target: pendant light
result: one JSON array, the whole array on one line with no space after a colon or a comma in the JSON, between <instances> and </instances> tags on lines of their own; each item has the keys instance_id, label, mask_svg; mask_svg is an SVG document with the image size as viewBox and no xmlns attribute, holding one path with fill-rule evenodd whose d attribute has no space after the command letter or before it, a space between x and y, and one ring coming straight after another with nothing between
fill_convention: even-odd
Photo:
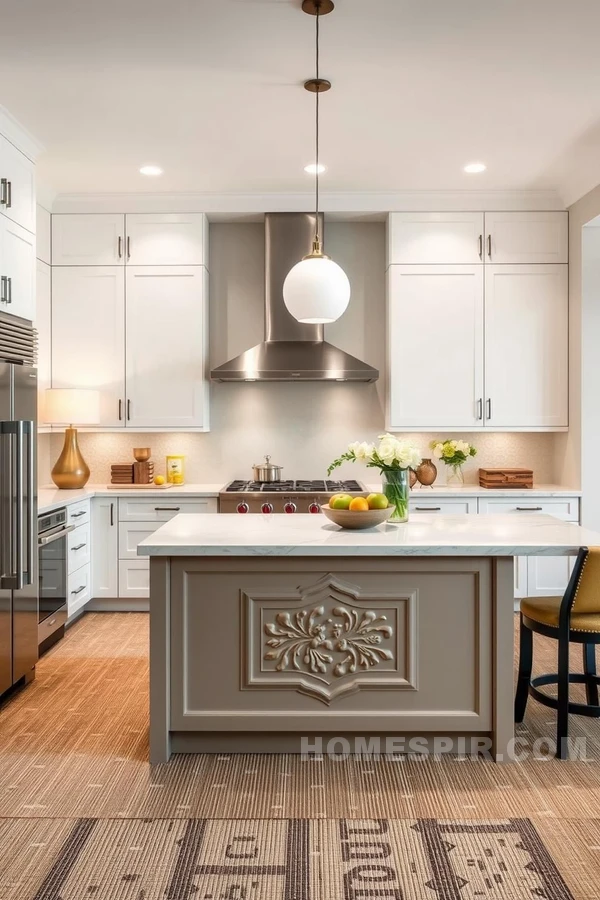
<instances>
[{"instance_id":1,"label":"pendant light","mask_svg":"<svg viewBox=\"0 0 600 900\"><path fill-rule=\"evenodd\" d=\"M323 253L320 229L319 204L319 101L320 93L328 91L332 83L319 77L319 24L320 16L330 13L334 7L332 0L303 0L302 10L316 18L316 48L315 53L316 77L305 82L303 88L315 94L315 198L316 228L312 251L294 266L287 275L283 287L283 296L286 307L293 317L303 324L326 324L337 320L347 308L350 297L350 283L343 269L328 256Z\"/></svg>"}]
</instances>

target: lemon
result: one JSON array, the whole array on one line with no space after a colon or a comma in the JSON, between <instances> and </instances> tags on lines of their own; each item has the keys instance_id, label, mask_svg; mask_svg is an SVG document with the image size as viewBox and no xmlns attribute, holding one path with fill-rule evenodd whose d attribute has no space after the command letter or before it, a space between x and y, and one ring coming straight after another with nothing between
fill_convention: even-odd
<instances>
[{"instance_id":1,"label":"lemon","mask_svg":"<svg viewBox=\"0 0 600 900\"><path fill-rule=\"evenodd\" d=\"M154 484L158 485L162 485L166 482L164 476L160 475L156 475L154 478Z\"/></svg>"}]
</instances>

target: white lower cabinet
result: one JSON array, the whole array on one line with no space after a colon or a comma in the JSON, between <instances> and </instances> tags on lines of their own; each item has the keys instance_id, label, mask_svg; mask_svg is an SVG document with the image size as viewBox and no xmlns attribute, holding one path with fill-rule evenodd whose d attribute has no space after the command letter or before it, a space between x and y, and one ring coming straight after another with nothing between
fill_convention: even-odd
<instances>
[{"instance_id":1,"label":"white lower cabinet","mask_svg":"<svg viewBox=\"0 0 600 900\"><path fill-rule=\"evenodd\" d=\"M557 557L548 557L541 556L527 558L527 597L559 596L563 594L567 586L576 557L561 556Z\"/></svg>"},{"instance_id":2,"label":"white lower cabinet","mask_svg":"<svg viewBox=\"0 0 600 900\"><path fill-rule=\"evenodd\" d=\"M412 493L410 499L410 513L425 513L445 515L466 514L477 514L477 498L465 498L445 499L431 498L427 496L427 491L423 491L423 497L419 496L415 496L415 492ZM417 495L421 492L417 491Z\"/></svg>"},{"instance_id":3,"label":"white lower cabinet","mask_svg":"<svg viewBox=\"0 0 600 900\"><path fill-rule=\"evenodd\" d=\"M90 565L88 564L69 574L68 579L67 613L68 619L72 619L74 615L80 611L91 598L91 574Z\"/></svg>"},{"instance_id":4,"label":"white lower cabinet","mask_svg":"<svg viewBox=\"0 0 600 900\"><path fill-rule=\"evenodd\" d=\"M123 599L145 599L149 598L149 559L126 559L124 560L119 560L119 597Z\"/></svg>"},{"instance_id":5,"label":"white lower cabinet","mask_svg":"<svg viewBox=\"0 0 600 900\"><path fill-rule=\"evenodd\" d=\"M118 551L117 498L107 497L95 497L92 502L92 593L94 599L111 599L118 597Z\"/></svg>"}]
</instances>

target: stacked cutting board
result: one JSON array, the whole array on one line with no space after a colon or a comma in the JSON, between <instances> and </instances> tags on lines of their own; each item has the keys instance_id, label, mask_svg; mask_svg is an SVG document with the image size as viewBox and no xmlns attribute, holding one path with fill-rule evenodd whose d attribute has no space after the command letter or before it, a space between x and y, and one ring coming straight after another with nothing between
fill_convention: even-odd
<instances>
[{"instance_id":1,"label":"stacked cutting board","mask_svg":"<svg viewBox=\"0 0 600 900\"><path fill-rule=\"evenodd\" d=\"M111 465L111 484L107 487L114 488L124 487L139 488L169 488L170 484L154 485L154 463L150 458L151 452L150 448L134 448L133 453L136 461L132 463L120 463Z\"/></svg>"}]
</instances>

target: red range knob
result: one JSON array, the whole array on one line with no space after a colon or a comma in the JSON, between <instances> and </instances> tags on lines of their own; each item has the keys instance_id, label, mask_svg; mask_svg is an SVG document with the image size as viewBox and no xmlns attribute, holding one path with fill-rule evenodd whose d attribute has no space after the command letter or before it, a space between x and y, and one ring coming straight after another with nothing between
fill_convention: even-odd
<instances>
[{"instance_id":1,"label":"red range knob","mask_svg":"<svg viewBox=\"0 0 600 900\"><path fill-rule=\"evenodd\" d=\"M318 503L316 501L312 501L314 502L311 502L308 508L309 513L315 514L320 512L320 508Z\"/></svg>"},{"instance_id":2,"label":"red range knob","mask_svg":"<svg viewBox=\"0 0 600 900\"><path fill-rule=\"evenodd\" d=\"M296 504L291 501L289 501L285 503L283 508L285 513L289 514L294 513L296 512L297 508Z\"/></svg>"},{"instance_id":3,"label":"red range knob","mask_svg":"<svg viewBox=\"0 0 600 900\"><path fill-rule=\"evenodd\" d=\"M266 502L262 504L261 509L262 513L267 514L273 513L273 506L270 502Z\"/></svg>"},{"instance_id":4,"label":"red range knob","mask_svg":"<svg viewBox=\"0 0 600 900\"><path fill-rule=\"evenodd\" d=\"M245 514L249 512L249 505L244 501L243 501L238 504L236 509L238 513Z\"/></svg>"}]
</instances>

